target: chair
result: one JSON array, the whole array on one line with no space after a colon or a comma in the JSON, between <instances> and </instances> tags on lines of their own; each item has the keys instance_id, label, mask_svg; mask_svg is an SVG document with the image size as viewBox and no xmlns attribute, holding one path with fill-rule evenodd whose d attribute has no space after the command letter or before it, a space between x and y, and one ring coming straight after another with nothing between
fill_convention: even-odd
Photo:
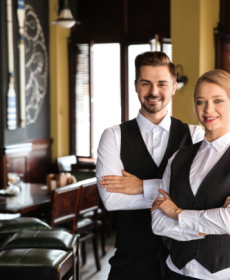
<instances>
[{"instance_id":1,"label":"chair","mask_svg":"<svg viewBox=\"0 0 230 280\"><path fill-rule=\"evenodd\" d=\"M52 227L56 224L64 221L68 221L72 220L72 227L74 227L76 222L75 214L77 210L75 205L79 198L77 195L80 195L79 191L80 185L73 184L68 188L61 188L57 190L61 190L54 193L54 198L51 204L52 206L52 217L50 223ZM39 230L51 230L51 227L46 223L36 218L15 218L17 219L5 220L0 220L0 243L5 241L8 237L18 232L28 230L36 231ZM59 192L61 194L59 197ZM71 198L73 200L71 203Z\"/></svg>"},{"instance_id":2,"label":"chair","mask_svg":"<svg viewBox=\"0 0 230 280\"><path fill-rule=\"evenodd\" d=\"M58 174L51 174L47 175L47 191L49 194L53 192L56 188L64 187L65 186L76 183L76 178L72 175L69 173L60 173Z\"/></svg>"},{"instance_id":3,"label":"chair","mask_svg":"<svg viewBox=\"0 0 230 280\"><path fill-rule=\"evenodd\" d=\"M92 240L94 256L95 260L96 267L98 271L102 268L101 267L98 255L98 244L97 240L98 232L98 227L97 212L99 208L100 198L97 187L97 183L96 178L92 178L79 182L82 186L82 191L80 199L79 207L77 216L77 223L75 229L75 233L80 234L80 242L82 245L82 254L83 264L87 263L86 262L86 243L85 245L86 240L90 239ZM85 215L88 213L92 212L93 210L93 214L91 218L87 218Z\"/></svg>"},{"instance_id":4,"label":"chair","mask_svg":"<svg viewBox=\"0 0 230 280\"><path fill-rule=\"evenodd\" d=\"M52 203L51 215L50 220L50 225L53 229L56 225L68 222L70 222L70 227L69 225L70 231L74 235L74 231L76 222L76 215L78 211L79 203L81 192L81 184L79 183L75 183L55 190L53 194Z\"/></svg>"},{"instance_id":5,"label":"chair","mask_svg":"<svg viewBox=\"0 0 230 280\"><path fill-rule=\"evenodd\" d=\"M74 258L74 279L80 280L79 269L79 235L73 235L67 232L63 231L36 231L38 232L30 231L21 232L15 234L11 237L6 240L2 245L2 250L23 249L35 248L44 249L54 249L66 251L72 251Z\"/></svg>"},{"instance_id":6,"label":"chair","mask_svg":"<svg viewBox=\"0 0 230 280\"><path fill-rule=\"evenodd\" d=\"M74 261L72 252L67 252L59 250L41 249L13 249L11 250L5 250L0 253L0 262L1 280L11 280L13 279L22 280L62 280L72 279L74 272Z\"/></svg>"},{"instance_id":7,"label":"chair","mask_svg":"<svg viewBox=\"0 0 230 280\"><path fill-rule=\"evenodd\" d=\"M59 157L57 159L57 164L59 173L60 172L71 172L72 170L71 166L72 164L76 164L77 162L77 157L74 155L69 155L71 156Z\"/></svg>"},{"instance_id":8,"label":"chair","mask_svg":"<svg viewBox=\"0 0 230 280\"><path fill-rule=\"evenodd\" d=\"M53 194L52 212L50 222L51 227L55 228L59 225L68 222L67 228L69 228L70 233L75 234L73 233L80 234L80 242L83 248L82 253L83 265L86 261L85 241L92 238L96 266L98 271L101 269L99 258L98 256L97 233L98 224L96 219L97 211L99 207L100 198L98 192L95 178L83 181L64 187L55 190ZM85 218L82 216L90 211L94 212L93 219ZM80 219L79 217L83 217Z\"/></svg>"}]
</instances>

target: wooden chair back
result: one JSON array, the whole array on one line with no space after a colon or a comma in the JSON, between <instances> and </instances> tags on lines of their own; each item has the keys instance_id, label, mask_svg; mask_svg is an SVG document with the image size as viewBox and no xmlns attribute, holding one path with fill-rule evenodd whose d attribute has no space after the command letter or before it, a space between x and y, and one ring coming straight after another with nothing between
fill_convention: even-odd
<instances>
[{"instance_id":1,"label":"wooden chair back","mask_svg":"<svg viewBox=\"0 0 230 280\"><path fill-rule=\"evenodd\" d=\"M80 201L79 210L79 214L81 215L87 212L92 211L96 211L99 207L100 201L100 197L97 186L97 181L95 177L90 179L85 180L78 182L80 183L82 187L82 191Z\"/></svg>"},{"instance_id":2,"label":"wooden chair back","mask_svg":"<svg viewBox=\"0 0 230 280\"><path fill-rule=\"evenodd\" d=\"M47 191L49 194L51 193L57 188L63 187L68 185L76 183L76 178L72 175L69 173L60 173L58 174L51 174L47 175Z\"/></svg>"},{"instance_id":3,"label":"wooden chair back","mask_svg":"<svg viewBox=\"0 0 230 280\"><path fill-rule=\"evenodd\" d=\"M74 233L74 228L75 228L78 210L79 205L79 201L81 194L82 189L81 184L77 183L75 183L55 190L53 194L52 211L51 215L50 224L53 228L54 225L69 221L71 222L70 231L72 233Z\"/></svg>"}]
</instances>

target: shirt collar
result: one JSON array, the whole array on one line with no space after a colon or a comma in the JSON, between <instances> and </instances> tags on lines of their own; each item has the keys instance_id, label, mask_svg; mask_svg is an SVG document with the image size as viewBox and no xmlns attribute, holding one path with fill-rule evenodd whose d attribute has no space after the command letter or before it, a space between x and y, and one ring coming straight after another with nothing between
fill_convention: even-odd
<instances>
[{"instance_id":1,"label":"shirt collar","mask_svg":"<svg viewBox=\"0 0 230 280\"><path fill-rule=\"evenodd\" d=\"M208 147L215 149L218 152L230 145L230 140L229 142L230 136L230 132L227 133L221 137L211 142L208 142L205 137L201 145L200 151L202 151L206 149Z\"/></svg>"},{"instance_id":2,"label":"shirt collar","mask_svg":"<svg viewBox=\"0 0 230 280\"><path fill-rule=\"evenodd\" d=\"M156 128L158 128L156 127L162 128L168 132L169 132L171 124L171 118L169 113L168 111L166 115L158 125L156 125L151 122L140 113L140 110L136 119L139 127L142 133L143 132L151 131Z\"/></svg>"}]
</instances>

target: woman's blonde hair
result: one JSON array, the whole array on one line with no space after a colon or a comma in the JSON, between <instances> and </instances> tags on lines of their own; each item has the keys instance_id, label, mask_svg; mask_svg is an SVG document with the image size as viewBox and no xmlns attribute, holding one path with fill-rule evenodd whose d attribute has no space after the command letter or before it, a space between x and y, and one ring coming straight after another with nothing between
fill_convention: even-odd
<instances>
[{"instance_id":1,"label":"woman's blonde hair","mask_svg":"<svg viewBox=\"0 0 230 280\"><path fill-rule=\"evenodd\" d=\"M223 89L224 89L229 98L230 98L230 74L227 72L223 70L219 69L214 69L203 74L197 81L194 91L194 99L196 94L196 93L201 83L206 82L218 85L219 86Z\"/></svg>"}]
</instances>

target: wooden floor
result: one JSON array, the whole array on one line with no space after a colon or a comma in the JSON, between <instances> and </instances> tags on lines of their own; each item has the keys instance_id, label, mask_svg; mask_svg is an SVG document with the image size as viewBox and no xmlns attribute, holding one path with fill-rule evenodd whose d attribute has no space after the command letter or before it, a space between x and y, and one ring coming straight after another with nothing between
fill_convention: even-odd
<instances>
[{"instance_id":1,"label":"wooden floor","mask_svg":"<svg viewBox=\"0 0 230 280\"><path fill-rule=\"evenodd\" d=\"M92 248L90 240L87 244L87 258L86 265L82 266L81 267L81 280L107 280L109 271L110 271L110 266L108 262L108 261L114 254L115 250L114 245L115 241L115 237L113 234L111 237L106 239L107 255L101 258L100 257L101 265L101 271L97 272L94 260ZM99 251L101 255L100 247L99 245Z\"/></svg>"}]
</instances>

